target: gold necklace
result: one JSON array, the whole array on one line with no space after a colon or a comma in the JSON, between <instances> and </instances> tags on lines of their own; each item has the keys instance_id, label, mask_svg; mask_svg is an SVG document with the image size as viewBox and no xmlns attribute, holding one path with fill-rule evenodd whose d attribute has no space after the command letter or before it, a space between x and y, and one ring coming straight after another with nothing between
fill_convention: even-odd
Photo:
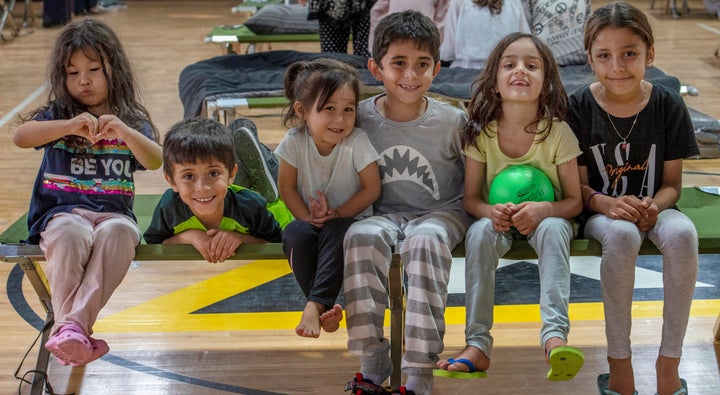
<instances>
[{"instance_id":1,"label":"gold necklace","mask_svg":"<svg viewBox=\"0 0 720 395\"><path fill-rule=\"evenodd\" d=\"M607 116L608 120L616 134L622 141L620 145L621 149L627 151L629 147L627 140L630 136L635 126L644 101L647 89L641 80L642 92L642 96L640 101L638 105L638 109L627 135L622 136L614 124L609 113L607 109L607 104L605 96L605 88L606 87L602 86L602 94L603 108Z\"/></svg>"}]
</instances>

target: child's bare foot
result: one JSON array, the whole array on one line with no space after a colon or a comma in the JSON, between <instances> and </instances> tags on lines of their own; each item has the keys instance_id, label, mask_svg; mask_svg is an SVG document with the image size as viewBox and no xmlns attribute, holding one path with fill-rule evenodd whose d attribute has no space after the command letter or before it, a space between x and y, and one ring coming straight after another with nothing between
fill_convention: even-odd
<instances>
[{"instance_id":1,"label":"child's bare foot","mask_svg":"<svg viewBox=\"0 0 720 395\"><path fill-rule=\"evenodd\" d=\"M550 353L554 348L567 345L566 344L566 342L562 339L558 337L553 337L549 339L548 339L545 344L545 357L546 363L550 363L549 359Z\"/></svg>"},{"instance_id":2,"label":"child's bare foot","mask_svg":"<svg viewBox=\"0 0 720 395\"><path fill-rule=\"evenodd\" d=\"M631 361L631 358L619 359L615 359L608 357L609 368L610 372L609 374L608 389L612 390L621 394L633 394L635 390L634 379L634 374Z\"/></svg>"},{"instance_id":3,"label":"child's bare foot","mask_svg":"<svg viewBox=\"0 0 720 395\"><path fill-rule=\"evenodd\" d=\"M339 325L343 318L343 312L342 308L339 304L335 304L332 308L324 312L319 318L320 324L323 330L329 333L331 332L338 331Z\"/></svg>"},{"instance_id":4,"label":"child's bare foot","mask_svg":"<svg viewBox=\"0 0 720 395\"><path fill-rule=\"evenodd\" d=\"M453 363L448 360L442 360L438 361L437 365L440 369L458 372L470 372L471 370L469 365L458 361L463 360L470 361L477 371L486 371L490 365L490 361L486 354L478 348L468 345L454 358L450 359L456 362Z\"/></svg>"},{"instance_id":5,"label":"child's bare foot","mask_svg":"<svg viewBox=\"0 0 720 395\"><path fill-rule=\"evenodd\" d=\"M315 302L308 301L302 314L300 323L296 326L295 331L298 336L305 337L318 338L320 334L320 311L325 307Z\"/></svg>"}]
</instances>

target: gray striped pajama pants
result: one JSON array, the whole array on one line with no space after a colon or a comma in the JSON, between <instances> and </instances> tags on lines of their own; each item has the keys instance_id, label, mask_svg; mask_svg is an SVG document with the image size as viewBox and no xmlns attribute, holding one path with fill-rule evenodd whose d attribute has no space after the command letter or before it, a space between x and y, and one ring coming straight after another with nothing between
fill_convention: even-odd
<instances>
[{"instance_id":1,"label":"gray striped pajama pants","mask_svg":"<svg viewBox=\"0 0 720 395\"><path fill-rule=\"evenodd\" d=\"M343 283L348 332L348 351L362 358L361 373L368 374L390 375L387 371L364 372L379 364L366 364L364 360L377 361L388 360L389 342L384 336L383 325L385 310L389 303L386 289L389 266L393 247L399 248L407 280L406 286L407 298L405 325L405 352L402 363L403 374L432 377L432 369L436 367L438 356L443 350L443 338L445 330L444 315L447 297L447 286L452 259L451 250L463 240L466 229L473 220L462 211L439 211L421 216L409 218L393 214L368 218L353 224L347 232L344 240L345 258L344 279Z\"/></svg>"}]
</instances>

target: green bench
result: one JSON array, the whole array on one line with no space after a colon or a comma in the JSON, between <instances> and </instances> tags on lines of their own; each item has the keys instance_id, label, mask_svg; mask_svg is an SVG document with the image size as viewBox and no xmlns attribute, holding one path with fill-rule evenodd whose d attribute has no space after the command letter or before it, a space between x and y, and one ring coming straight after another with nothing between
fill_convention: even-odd
<instances>
[{"instance_id":1,"label":"green bench","mask_svg":"<svg viewBox=\"0 0 720 395\"><path fill-rule=\"evenodd\" d=\"M40 264L44 259L44 254L38 246L18 244L19 241L27 237L26 217L22 216L0 235L0 259L6 262L16 263L23 269L46 312L46 323L50 322L53 318L49 286ZM683 193L678 205L695 223L699 233L699 253L704 254L720 254L720 204L720 197L703 192L696 188L683 188ZM394 368L389 383L395 387L399 386L401 378L400 365L403 345L404 303L403 274L402 263L398 254L394 254L391 261L388 279L391 355ZM136 247L135 261L194 261L203 260L202 256L190 245L152 245L142 244ZM267 244L243 244L231 260L267 260L286 259L280 243L269 243ZM135 203L135 212L141 229L146 229L159 195L137 195ZM571 256L601 256L601 246L596 240L576 239L571 242ZM512 249L503 258L519 260L538 258L531 246L526 241L514 241ZM49 352L41 345L36 365L36 372L46 372L49 361ZM32 383L31 395L41 395L43 390L43 376L35 373ZM643 255L659 255L657 248L646 239L639 253ZM462 244L453 250L453 257L465 257L465 248ZM42 334L42 345L47 340L49 329Z\"/></svg>"}]
</instances>

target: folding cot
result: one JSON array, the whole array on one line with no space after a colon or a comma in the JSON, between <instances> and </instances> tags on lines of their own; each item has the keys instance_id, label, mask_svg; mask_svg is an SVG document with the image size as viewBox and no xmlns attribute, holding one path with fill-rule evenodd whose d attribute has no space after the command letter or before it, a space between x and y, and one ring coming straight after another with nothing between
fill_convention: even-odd
<instances>
[{"instance_id":1,"label":"folding cot","mask_svg":"<svg viewBox=\"0 0 720 395\"><path fill-rule=\"evenodd\" d=\"M215 26L205 38L204 42L222 44L228 54L235 54L238 52L233 46L245 44L248 45L243 53L250 54L256 52L257 44L285 43L304 42L319 42L319 34L312 33L294 34L259 34L253 33L246 25L223 25Z\"/></svg>"},{"instance_id":2,"label":"folding cot","mask_svg":"<svg viewBox=\"0 0 720 395\"><path fill-rule=\"evenodd\" d=\"M48 337L51 324L54 318L50 296L50 290L40 262L44 261L44 254L37 245L28 245L19 243L27 237L26 216L22 216L0 235L0 260L19 265L24 272L46 311L45 324L41 331L41 344L45 343ZM699 253L704 254L720 254L720 228L716 226L720 219L720 200L716 187L710 194L698 188L683 188L678 206L697 226L699 237ZM403 320L405 306L402 263L399 254L393 254L388 277L388 294L389 298L391 358L394 368L389 383L396 388L400 383L401 375L400 365L403 345ZM136 249L135 261L194 261L203 260L202 256L190 245L153 245L141 244ZM285 259L280 242L265 244L243 244L230 260L268 260ZM154 207L160 195L138 195L135 200L134 211L141 229L146 229L150 221ZM40 345L31 387L31 395L43 395L44 375L48 366L50 353ZM598 241L585 239L576 239L571 242L571 256L600 256L601 250ZM526 241L518 240L503 258L520 260L538 258L534 251ZM643 255L656 255L659 251L649 240L645 240L639 253ZM453 252L453 257L465 257L465 249L461 243ZM718 347L717 339L714 347Z\"/></svg>"},{"instance_id":3,"label":"folding cot","mask_svg":"<svg viewBox=\"0 0 720 395\"><path fill-rule=\"evenodd\" d=\"M13 13L16 2L16 0L0 0L0 41L9 41L11 37L19 36L21 28L28 28L32 26L34 22L34 15L32 11L32 5L31 0L24 0L25 8L22 24L18 26L13 17ZM4 31L7 26L10 30L10 36L7 36Z\"/></svg>"}]
</instances>

